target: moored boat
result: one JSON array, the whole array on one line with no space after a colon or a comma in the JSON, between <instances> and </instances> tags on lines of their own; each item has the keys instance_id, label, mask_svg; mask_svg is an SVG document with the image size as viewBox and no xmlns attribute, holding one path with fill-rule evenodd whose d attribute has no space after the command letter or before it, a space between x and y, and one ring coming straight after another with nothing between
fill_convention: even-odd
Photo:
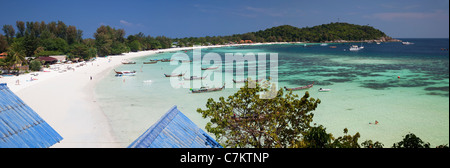
<instances>
[{"instance_id":1,"label":"moored boat","mask_svg":"<svg viewBox=\"0 0 450 168\"><path fill-rule=\"evenodd\" d=\"M199 88L201 89L190 89L192 93L200 93L211 92L220 91L224 89L225 87L225 83L222 87L215 88L203 87Z\"/></svg>"},{"instance_id":2,"label":"moored boat","mask_svg":"<svg viewBox=\"0 0 450 168\"><path fill-rule=\"evenodd\" d=\"M358 51L362 49L364 49L364 47L362 46L358 47L358 45L353 45L348 49L351 51Z\"/></svg>"},{"instance_id":3,"label":"moored boat","mask_svg":"<svg viewBox=\"0 0 450 168\"><path fill-rule=\"evenodd\" d=\"M317 91L322 92L328 92L332 90L330 89L325 89L321 88Z\"/></svg>"},{"instance_id":4,"label":"moored boat","mask_svg":"<svg viewBox=\"0 0 450 168\"><path fill-rule=\"evenodd\" d=\"M116 76L134 76L136 73L135 69L134 71L116 71L114 68L114 70L116 74Z\"/></svg>"},{"instance_id":5,"label":"moored boat","mask_svg":"<svg viewBox=\"0 0 450 168\"><path fill-rule=\"evenodd\" d=\"M123 64L136 64L136 62L127 60L123 60L122 63Z\"/></svg>"},{"instance_id":6,"label":"moored boat","mask_svg":"<svg viewBox=\"0 0 450 168\"><path fill-rule=\"evenodd\" d=\"M184 76L186 72L185 73L175 74L168 75L164 73L165 77L180 77Z\"/></svg>"},{"instance_id":7,"label":"moored boat","mask_svg":"<svg viewBox=\"0 0 450 168\"><path fill-rule=\"evenodd\" d=\"M211 67L205 68L201 68L201 70L211 70L218 69L220 67L218 66L216 67Z\"/></svg>"},{"instance_id":8,"label":"moored boat","mask_svg":"<svg viewBox=\"0 0 450 168\"><path fill-rule=\"evenodd\" d=\"M406 41L408 42L402 42L402 45L411 45L415 43L410 42Z\"/></svg>"},{"instance_id":9,"label":"moored boat","mask_svg":"<svg viewBox=\"0 0 450 168\"><path fill-rule=\"evenodd\" d=\"M285 90L289 91L302 90L312 88L314 84L314 81L312 84L305 86L293 88L289 88L285 87L284 86Z\"/></svg>"},{"instance_id":10,"label":"moored boat","mask_svg":"<svg viewBox=\"0 0 450 168\"><path fill-rule=\"evenodd\" d=\"M172 60L170 59L162 59L159 61L164 62L170 62Z\"/></svg>"},{"instance_id":11,"label":"moored boat","mask_svg":"<svg viewBox=\"0 0 450 168\"><path fill-rule=\"evenodd\" d=\"M244 80L237 81L234 79L231 80L235 83L244 83L248 81L248 79L244 79ZM263 80L263 78L257 80L253 80L251 81L259 82Z\"/></svg>"},{"instance_id":12,"label":"moored boat","mask_svg":"<svg viewBox=\"0 0 450 168\"><path fill-rule=\"evenodd\" d=\"M189 78L185 78L184 76L184 80L195 80L200 79L204 79L209 75L207 75L203 77L192 76Z\"/></svg>"},{"instance_id":13,"label":"moored boat","mask_svg":"<svg viewBox=\"0 0 450 168\"><path fill-rule=\"evenodd\" d=\"M150 61L148 62L143 62L143 64L155 64L159 61Z\"/></svg>"}]
</instances>

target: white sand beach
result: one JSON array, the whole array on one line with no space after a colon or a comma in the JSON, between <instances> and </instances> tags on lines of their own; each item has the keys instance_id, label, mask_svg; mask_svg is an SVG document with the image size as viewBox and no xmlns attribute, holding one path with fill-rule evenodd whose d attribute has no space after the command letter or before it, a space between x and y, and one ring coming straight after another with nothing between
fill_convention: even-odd
<instances>
[{"instance_id":1,"label":"white sand beach","mask_svg":"<svg viewBox=\"0 0 450 168\"><path fill-rule=\"evenodd\" d=\"M88 62L83 66L76 67L81 63L73 64L64 64L59 66L62 68L72 67L74 68L65 72L59 72L62 70L44 70L50 72L35 72L18 76L0 78L0 83L7 83L7 86L57 131L64 139L59 143L51 147L58 148L109 148L124 147L114 138L107 118L97 104L93 94L96 82L115 67L120 65L123 60L143 56L154 54L162 51L167 52L181 50L212 47L224 47L222 46L201 46L199 47L174 48L159 50L128 53L118 56L111 56L102 58L98 58L94 61ZM37 76L31 76L35 73L39 73ZM17 80L19 80L19 85L16 84ZM36 79L31 81L31 78Z\"/></svg>"}]
</instances>

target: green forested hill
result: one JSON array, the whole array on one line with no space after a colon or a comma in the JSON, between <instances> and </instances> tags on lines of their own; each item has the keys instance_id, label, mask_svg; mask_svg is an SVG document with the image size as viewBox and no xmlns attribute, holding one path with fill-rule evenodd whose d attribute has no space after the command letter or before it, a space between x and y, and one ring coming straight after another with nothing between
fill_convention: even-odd
<instances>
[{"instance_id":1,"label":"green forested hill","mask_svg":"<svg viewBox=\"0 0 450 168\"><path fill-rule=\"evenodd\" d=\"M374 40L379 39L383 37L387 37L387 35L381 31L370 26L365 26L346 23L331 23L329 24L324 24L312 27L300 28L294 27L289 25L285 25L271 28L264 30L252 33L255 37L254 40L258 42L263 39L267 42L286 42L303 41L316 42L333 41L344 40L349 41L370 40Z\"/></svg>"}]
</instances>

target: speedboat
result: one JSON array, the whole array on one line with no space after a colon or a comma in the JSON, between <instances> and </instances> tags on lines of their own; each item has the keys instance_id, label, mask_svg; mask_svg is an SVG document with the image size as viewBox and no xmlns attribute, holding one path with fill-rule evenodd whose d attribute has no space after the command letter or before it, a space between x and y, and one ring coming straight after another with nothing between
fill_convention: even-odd
<instances>
[{"instance_id":1,"label":"speedboat","mask_svg":"<svg viewBox=\"0 0 450 168\"><path fill-rule=\"evenodd\" d=\"M348 49L351 51L358 51L362 49L364 49L364 47L362 46L358 47L358 45L353 45Z\"/></svg>"},{"instance_id":2,"label":"speedboat","mask_svg":"<svg viewBox=\"0 0 450 168\"><path fill-rule=\"evenodd\" d=\"M402 42L402 45L411 45L415 43L410 42L406 41L408 42Z\"/></svg>"},{"instance_id":3,"label":"speedboat","mask_svg":"<svg viewBox=\"0 0 450 168\"><path fill-rule=\"evenodd\" d=\"M317 91L322 92L328 92L332 90L330 89L325 89L321 88Z\"/></svg>"}]
</instances>

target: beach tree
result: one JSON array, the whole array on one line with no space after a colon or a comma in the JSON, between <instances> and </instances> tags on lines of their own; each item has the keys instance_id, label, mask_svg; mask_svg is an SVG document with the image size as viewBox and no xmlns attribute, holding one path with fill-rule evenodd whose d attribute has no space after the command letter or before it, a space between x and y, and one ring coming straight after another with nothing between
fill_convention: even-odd
<instances>
[{"instance_id":1,"label":"beach tree","mask_svg":"<svg viewBox=\"0 0 450 168\"><path fill-rule=\"evenodd\" d=\"M25 30L25 23L22 21L16 21L16 26L18 29L18 31L16 37L19 38L24 36Z\"/></svg>"},{"instance_id":2,"label":"beach tree","mask_svg":"<svg viewBox=\"0 0 450 168\"><path fill-rule=\"evenodd\" d=\"M41 69L42 63L38 60L33 60L30 62L29 69L32 71L39 71Z\"/></svg>"},{"instance_id":3,"label":"beach tree","mask_svg":"<svg viewBox=\"0 0 450 168\"><path fill-rule=\"evenodd\" d=\"M17 65L20 64L27 63L25 57L25 51L21 44L19 42L15 42L8 48L7 55L6 59L2 59L2 61L0 64L0 65L2 68L3 69L7 69L7 70L9 74L10 70L16 68Z\"/></svg>"},{"instance_id":4,"label":"beach tree","mask_svg":"<svg viewBox=\"0 0 450 168\"><path fill-rule=\"evenodd\" d=\"M0 34L0 53L1 53L7 50L8 46L8 43L6 37Z\"/></svg>"},{"instance_id":5,"label":"beach tree","mask_svg":"<svg viewBox=\"0 0 450 168\"><path fill-rule=\"evenodd\" d=\"M326 128L324 126L320 125L316 127L311 127L304 135L304 143L299 146L295 146L297 147L316 148L327 148L331 147L332 142L333 138L332 134L326 132Z\"/></svg>"},{"instance_id":6,"label":"beach tree","mask_svg":"<svg viewBox=\"0 0 450 168\"><path fill-rule=\"evenodd\" d=\"M3 28L2 29L9 44L11 44L13 42L13 38L15 34L15 30L12 25L3 25Z\"/></svg>"},{"instance_id":7,"label":"beach tree","mask_svg":"<svg viewBox=\"0 0 450 168\"><path fill-rule=\"evenodd\" d=\"M276 86L268 81L261 83L254 83L249 85L250 80L234 94L225 99L224 97L220 97L218 101L214 101L212 98L208 99L205 110L198 108L197 112L201 113L203 118L209 118L210 122L205 127L207 131L214 134L217 141L225 147L245 147L266 148L277 147L275 148L304 147L303 135L307 133L310 128L314 114L312 113L321 101L318 99L311 98L308 91L301 97L291 91L286 93L281 88L276 92L276 96L271 99L264 99L260 98L260 94L268 92L270 88L276 90Z\"/></svg>"},{"instance_id":8,"label":"beach tree","mask_svg":"<svg viewBox=\"0 0 450 168\"><path fill-rule=\"evenodd\" d=\"M364 141L362 144L361 142L362 147L367 148L383 148L384 144L382 144L382 143L378 141L374 142L371 140L368 140Z\"/></svg>"},{"instance_id":9,"label":"beach tree","mask_svg":"<svg viewBox=\"0 0 450 168\"><path fill-rule=\"evenodd\" d=\"M358 140L360 137L360 136L359 132L355 133L353 136L348 134L348 129L346 128L343 130L344 134L344 135L333 140L335 141L331 144L332 149L333 148L360 148L360 146L358 142Z\"/></svg>"},{"instance_id":10,"label":"beach tree","mask_svg":"<svg viewBox=\"0 0 450 168\"><path fill-rule=\"evenodd\" d=\"M402 141L398 142L393 144L392 148L430 148L430 143L423 142L421 139L414 134L412 133L408 133L410 134L405 135Z\"/></svg>"}]
</instances>

